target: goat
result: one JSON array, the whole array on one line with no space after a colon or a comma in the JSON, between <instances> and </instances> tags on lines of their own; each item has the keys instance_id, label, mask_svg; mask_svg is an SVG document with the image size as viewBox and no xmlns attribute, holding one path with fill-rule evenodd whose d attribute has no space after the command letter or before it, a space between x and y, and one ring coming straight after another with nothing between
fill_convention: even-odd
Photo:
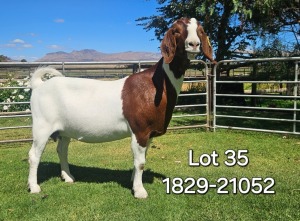
<instances>
[{"instance_id":1,"label":"goat","mask_svg":"<svg viewBox=\"0 0 300 221\"><path fill-rule=\"evenodd\" d=\"M189 58L193 57L200 52L200 42L202 46L202 50L205 56L213 62L212 51L206 34L198 21L194 18L183 18L176 21L166 33L161 43L161 49L162 57L155 65L144 71L119 80L111 81L102 81L89 79L69 78L65 77L58 71L50 67L38 68L31 77L32 94L31 99L33 144L29 152L29 170L28 185L31 193L39 193L41 189L37 182L37 171L41 155L49 138L58 139L57 150L61 166L61 178L67 182L74 183L74 178L70 172L68 162L68 146L71 138L86 142L107 142L131 136L131 144L134 160L134 167L132 175L134 198L146 198L148 195L142 183L142 176L146 158L146 151L153 137L159 136L164 134L171 119L173 110L184 79L184 74L189 64ZM43 77L48 74L55 77L44 81Z\"/></svg>"}]
</instances>

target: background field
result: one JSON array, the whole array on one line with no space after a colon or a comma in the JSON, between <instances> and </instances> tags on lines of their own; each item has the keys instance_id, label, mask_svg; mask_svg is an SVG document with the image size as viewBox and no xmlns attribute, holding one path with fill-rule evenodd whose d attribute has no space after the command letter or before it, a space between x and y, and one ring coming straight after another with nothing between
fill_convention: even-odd
<instances>
[{"instance_id":1,"label":"background field","mask_svg":"<svg viewBox=\"0 0 300 221\"><path fill-rule=\"evenodd\" d=\"M279 135L222 130L215 133L207 132L200 130L182 130L174 132L169 132L164 136L154 139L148 152L144 182L149 195L147 200L137 200L132 196L130 179L132 164L130 145L130 139L100 144L86 144L75 141L71 142L69 156L71 170L77 182L73 184L64 184L59 177L59 166L56 151L56 143L50 141L43 155L39 170L39 179L42 189L42 193L34 195L28 193L26 184L28 172L27 154L31 144L25 143L4 144L0 146L0 220L149 220L296 220L300 220L300 142L298 137ZM273 188L277 193L272 195L236 194L217 194L215 189L210 189L206 195L166 194L166 185L161 182L166 177L195 178L204 177L213 183L219 178L233 178L272 177L276 183ZM188 152L190 148L194 150L194 160L203 153L211 153L215 149L219 154L220 167L188 167ZM224 152L229 149L237 150L247 149L250 162L247 167L226 167L223 162L225 160Z\"/></svg>"}]
</instances>

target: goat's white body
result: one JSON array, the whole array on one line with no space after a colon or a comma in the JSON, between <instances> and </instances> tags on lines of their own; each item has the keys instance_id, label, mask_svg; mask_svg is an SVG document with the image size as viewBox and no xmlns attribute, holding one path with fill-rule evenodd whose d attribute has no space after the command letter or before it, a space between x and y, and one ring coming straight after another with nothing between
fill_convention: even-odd
<instances>
[{"instance_id":1,"label":"goat's white body","mask_svg":"<svg viewBox=\"0 0 300 221\"><path fill-rule=\"evenodd\" d=\"M126 78L114 81L100 81L87 79L56 77L45 82L42 86L37 88L32 92L31 103L33 115L33 128L48 130L52 133L58 131L61 136L69 137L86 142L103 142L115 140L130 136L130 130L127 122L122 113L122 107L121 92ZM34 125L36 124L43 124L41 125Z\"/></svg>"}]
</instances>

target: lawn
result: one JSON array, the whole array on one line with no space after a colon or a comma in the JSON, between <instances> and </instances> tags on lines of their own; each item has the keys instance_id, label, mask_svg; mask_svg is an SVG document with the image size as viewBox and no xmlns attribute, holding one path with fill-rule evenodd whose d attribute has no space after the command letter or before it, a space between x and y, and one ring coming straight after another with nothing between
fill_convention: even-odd
<instances>
[{"instance_id":1,"label":"lawn","mask_svg":"<svg viewBox=\"0 0 300 221\"><path fill-rule=\"evenodd\" d=\"M67 184L61 181L59 177L60 172L56 150L56 143L50 141L43 155L38 174L42 190L41 194L31 194L27 192L27 179L28 171L27 154L31 143L0 144L0 220L152 220L214 220L300 220L300 137L226 130L219 130L215 133L196 130L182 130L169 132L164 136L154 139L149 149L143 178L149 197L144 200L135 199L132 195L130 181L132 164L132 157L130 147L130 139L100 144L87 144L76 141L70 143L69 158L72 173L77 181L73 184ZM222 183L216 188L209 188L205 194L196 193L200 188L195 184L188 194L175 194L181 187L171 189L170 194L166 194L167 186L165 181L168 177L170 181L190 178L195 181L201 177L216 185L219 178L230 180L234 178L245 181L239 188L244 192L247 188L247 180L254 178L273 178L276 184L270 188L275 194L259 194L238 192L234 194L232 190L236 187L230 182L225 189L229 194L216 193ZM220 166L194 167L189 166L189 160L196 164L200 157L210 155L214 151L220 156L216 160ZM229 161L225 154L225 150L233 150L238 156L239 150L248 150L235 160L244 165L246 157L250 162L245 166L236 165L231 167L226 166L224 162ZM184 185L182 189L187 190L192 181ZM193 157L189 159L189 150L193 150ZM265 189L270 183L261 185ZM250 189L259 190L254 187Z\"/></svg>"}]
</instances>

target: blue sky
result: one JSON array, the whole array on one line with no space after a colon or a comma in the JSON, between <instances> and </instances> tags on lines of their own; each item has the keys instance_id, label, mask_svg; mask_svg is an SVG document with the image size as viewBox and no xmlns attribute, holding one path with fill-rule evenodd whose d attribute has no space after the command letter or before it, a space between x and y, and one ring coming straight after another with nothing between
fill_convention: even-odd
<instances>
[{"instance_id":1,"label":"blue sky","mask_svg":"<svg viewBox=\"0 0 300 221\"><path fill-rule=\"evenodd\" d=\"M0 43L0 53L16 60L26 59L28 61L33 61L51 52L61 51L70 52L74 50L91 49L107 53L130 51L136 51L159 52L159 43L156 39L153 31L146 32L142 26L137 26L136 19L143 16L150 16L157 13L155 9L159 6L155 0L67 0L38 1L38 0L13 0L2 3L0 18L1 22Z\"/></svg>"}]
</instances>

